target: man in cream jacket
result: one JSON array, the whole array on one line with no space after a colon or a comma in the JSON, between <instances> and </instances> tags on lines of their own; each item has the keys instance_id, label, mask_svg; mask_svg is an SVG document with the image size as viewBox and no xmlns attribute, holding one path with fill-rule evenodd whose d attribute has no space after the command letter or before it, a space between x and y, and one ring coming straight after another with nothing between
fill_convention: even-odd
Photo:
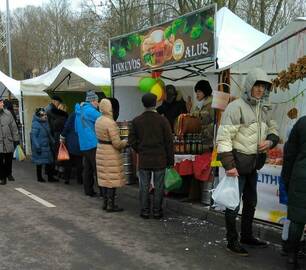
<instances>
[{"instance_id":1,"label":"man in cream jacket","mask_svg":"<svg viewBox=\"0 0 306 270\"><path fill-rule=\"evenodd\" d=\"M225 170L227 176L238 177L240 194L242 195L243 206L241 222L241 236L239 244L236 226L236 218L239 211L239 206L234 210L226 209L225 216L228 243L227 249L238 255L244 256L248 256L248 252L240 244L256 247L266 247L267 243L255 238L252 231L252 226L257 200L257 170L261 169L265 162L267 151L276 146L279 140L278 133L277 124L271 117L271 109L268 103L269 94L271 89L271 83L266 74L262 69L256 68L248 73L241 98L230 103L223 114L217 136L218 154Z\"/></svg>"}]
</instances>

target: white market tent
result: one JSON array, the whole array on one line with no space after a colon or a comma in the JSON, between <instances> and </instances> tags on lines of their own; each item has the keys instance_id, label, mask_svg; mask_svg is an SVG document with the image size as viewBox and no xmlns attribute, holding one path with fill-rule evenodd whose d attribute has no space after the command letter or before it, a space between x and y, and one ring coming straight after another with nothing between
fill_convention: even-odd
<instances>
[{"instance_id":1,"label":"white market tent","mask_svg":"<svg viewBox=\"0 0 306 270\"><path fill-rule=\"evenodd\" d=\"M225 7L216 12L216 56L218 60L219 68L229 65L244 57L255 50L271 38L269 36L255 29ZM120 77L114 79L114 94L121 104L119 120L130 120L138 114L142 112L143 108L139 102L142 94L138 91L136 87L140 78L149 75L148 73L139 73ZM182 92L185 98L189 95L193 97L193 87L197 81L201 79L204 75L208 79L215 90L217 89L218 79L218 75L211 71L217 71L214 66L208 67L205 72L198 72L196 68L191 65L188 69L198 74L191 78L179 79L191 74L187 70L179 69L164 70L162 76L169 79L163 79L166 84L173 84ZM206 66L203 64L201 68Z\"/></svg>"},{"instance_id":2,"label":"white market tent","mask_svg":"<svg viewBox=\"0 0 306 270\"><path fill-rule=\"evenodd\" d=\"M89 89L94 89L101 90L101 86L110 86L111 84L110 72L109 68L105 68L83 67L77 67L73 66L69 68L64 67L49 87L45 91L49 90L58 92L63 91L75 91L80 92Z\"/></svg>"},{"instance_id":3,"label":"white market tent","mask_svg":"<svg viewBox=\"0 0 306 270\"><path fill-rule=\"evenodd\" d=\"M25 136L27 153L30 153L30 147L29 132L31 128L32 117L36 107L45 107L50 101L50 99L46 92L47 90L66 91L85 91L89 89L100 90L102 86L106 86L110 87L111 83L109 69L103 68L95 68L89 67L77 58L65 60L53 69L48 72L37 77L21 81L20 87L23 95L25 124Z\"/></svg>"},{"instance_id":4,"label":"white market tent","mask_svg":"<svg viewBox=\"0 0 306 270\"><path fill-rule=\"evenodd\" d=\"M8 92L10 92L14 97L20 101L21 96L20 87L20 82L8 76L2 72L0 70L0 97L8 97Z\"/></svg>"},{"instance_id":5,"label":"white market tent","mask_svg":"<svg viewBox=\"0 0 306 270\"><path fill-rule=\"evenodd\" d=\"M81 62L78 58L73 58L75 59L68 59L61 62L61 63L51 70L37 77L21 81L21 87L24 96L44 96L48 95L43 91L46 89L52 84L63 68L67 68L68 69L73 66L86 66L85 64Z\"/></svg>"}]
</instances>

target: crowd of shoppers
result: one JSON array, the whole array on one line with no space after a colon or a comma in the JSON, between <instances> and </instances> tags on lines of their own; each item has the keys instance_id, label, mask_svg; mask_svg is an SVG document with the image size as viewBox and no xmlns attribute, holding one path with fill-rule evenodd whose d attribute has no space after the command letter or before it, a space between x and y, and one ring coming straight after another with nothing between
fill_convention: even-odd
<instances>
[{"instance_id":1,"label":"crowd of shoppers","mask_svg":"<svg viewBox=\"0 0 306 270\"><path fill-rule=\"evenodd\" d=\"M37 181L44 182L42 166L44 166L49 182L54 182L56 156L61 143L65 144L68 150L70 159L61 165L64 167L64 182L69 185L73 166L77 171L77 182L84 185L84 194L93 197L97 195L94 189L95 178L103 199L102 209L108 212L119 212L124 209L116 205L116 189L125 185L124 167L121 152L125 147L131 147L138 155L138 165L140 208L140 217L148 219L152 216L157 219L163 217L164 178L166 169L174 166L173 137L172 132L175 118L188 110L191 115L199 118L201 122L201 133L205 144L204 151L211 151L213 146L214 114L212 107L212 90L208 81L200 80L195 87L197 103L193 106L188 106L173 85L166 86L166 101L156 109L157 97L149 92L142 97L144 112L132 120L128 140L122 140L116 123L119 113L119 104L116 99L103 97L101 101L94 91L88 91L84 102L75 105L75 110L69 116L60 97L54 96L47 108L38 108L33 117L31 133L32 160L37 169ZM240 206L233 210L225 209L227 249L237 255L249 256L245 246L266 247L268 243L255 237L252 229L257 200L257 170L261 169L266 159L266 152L277 145L279 141L278 128L271 114L271 109L268 99L271 88L271 83L263 69L256 68L247 74L241 97L231 102L223 113L216 140L219 156L227 176L233 177L233 181L238 181L240 196L243 202L240 238L236 228L236 220ZM306 117L302 117L294 126L285 147L284 164L282 174L289 195L288 210L288 217L291 221L288 240L288 261L298 269L297 256L301 237L306 221L306 211L304 206L305 188L305 149ZM4 102L0 98L0 184L5 184L11 173L10 169L14 148L19 142L17 126L14 117L4 106ZM151 205L149 192L152 179L154 184L153 201Z\"/></svg>"}]
</instances>

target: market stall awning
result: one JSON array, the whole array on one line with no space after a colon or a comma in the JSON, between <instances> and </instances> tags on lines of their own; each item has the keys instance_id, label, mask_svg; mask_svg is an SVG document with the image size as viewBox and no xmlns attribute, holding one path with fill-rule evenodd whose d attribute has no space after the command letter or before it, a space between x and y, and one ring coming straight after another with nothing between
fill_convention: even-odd
<instances>
[{"instance_id":1,"label":"market stall awning","mask_svg":"<svg viewBox=\"0 0 306 270\"><path fill-rule=\"evenodd\" d=\"M37 77L27 80L21 81L21 89L25 96L43 96L47 95L46 92L76 92L85 91L89 89L99 90L109 91L111 83L110 74L110 70L107 68L101 68L89 67L82 62L77 58L67 59L53 69L46 73Z\"/></svg>"},{"instance_id":2,"label":"market stall awning","mask_svg":"<svg viewBox=\"0 0 306 270\"><path fill-rule=\"evenodd\" d=\"M67 68L62 68L58 75L51 84L50 86L45 89L45 91L55 92L70 91L82 92L93 88L110 87L111 83L110 72L110 68L102 68L86 67L88 66L82 67L75 67L74 66Z\"/></svg>"},{"instance_id":3,"label":"market stall awning","mask_svg":"<svg viewBox=\"0 0 306 270\"><path fill-rule=\"evenodd\" d=\"M0 70L0 97L7 97L9 92L16 98L19 100L20 100L21 96L20 86L20 82L14 79L13 79L2 72Z\"/></svg>"},{"instance_id":4,"label":"market stall awning","mask_svg":"<svg viewBox=\"0 0 306 270\"><path fill-rule=\"evenodd\" d=\"M51 70L37 77L21 81L21 86L20 86L24 96L44 96L48 95L43 91L46 89L51 85L60 73L63 68L70 69L73 67L87 67L84 63L77 58L72 58L74 59L67 59L63 61L57 66Z\"/></svg>"}]
</instances>

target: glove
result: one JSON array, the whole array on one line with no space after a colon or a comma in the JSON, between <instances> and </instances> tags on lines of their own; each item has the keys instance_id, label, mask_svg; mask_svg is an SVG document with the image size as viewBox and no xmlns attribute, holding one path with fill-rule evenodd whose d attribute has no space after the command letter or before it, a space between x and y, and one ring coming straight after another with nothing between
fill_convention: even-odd
<instances>
[{"instance_id":1,"label":"glove","mask_svg":"<svg viewBox=\"0 0 306 270\"><path fill-rule=\"evenodd\" d=\"M19 141L14 141L13 144L14 144L14 148L15 148L20 144Z\"/></svg>"}]
</instances>

